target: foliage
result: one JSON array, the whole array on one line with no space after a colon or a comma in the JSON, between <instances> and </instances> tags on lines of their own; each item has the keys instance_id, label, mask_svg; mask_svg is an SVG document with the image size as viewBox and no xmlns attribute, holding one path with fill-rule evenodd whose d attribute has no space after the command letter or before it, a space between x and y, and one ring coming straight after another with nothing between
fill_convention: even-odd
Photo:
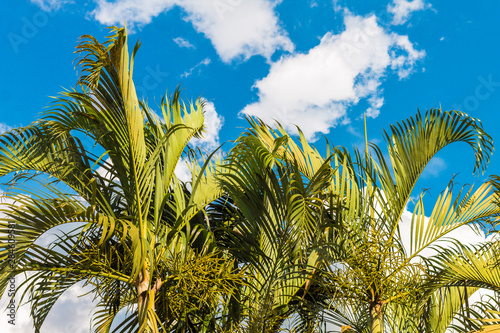
<instances>
[{"instance_id":1,"label":"foliage","mask_svg":"<svg viewBox=\"0 0 500 333\"><path fill-rule=\"evenodd\" d=\"M422 194L417 202L411 220L409 241L402 238L402 217L415 185L426 165L439 150L454 142L465 142L473 149L476 158L475 171L481 171L486 167L492 148L491 138L485 133L479 121L457 112L444 112L440 110L430 110L393 126L385 136L391 163L387 162L380 148L371 144L371 153L366 143L365 154L356 150L351 154L343 148L334 148L327 153L327 160L332 160L334 169L327 188L328 199L324 199L323 207L328 221L335 221L325 229L321 251L324 265L323 269L327 276L322 285L329 285L330 301L324 304L331 322L339 326L349 326L356 331L381 332L385 329L391 331L414 331L426 321L418 304L424 296L429 298L426 273L428 269L420 254L441 240L452 231L462 226L494 218L500 211L497 205L497 196L488 184L481 185L477 190L460 190L454 200L451 186L445 190L438 199L429 219L425 218ZM262 125L257 134L275 153L299 166L304 177L311 181L325 160L314 150L303 144L302 153L296 145L281 145L287 135L281 130L281 137L276 137ZM323 294L325 288L319 288Z\"/></svg>"},{"instance_id":2,"label":"foliage","mask_svg":"<svg viewBox=\"0 0 500 333\"><path fill-rule=\"evenodd\" d=\"M121 309L128 308L127 318L119 325L119 331L158 332L182 326L203 327L209 325L207 314L213 316L219 311L219 300L229 295L242 280L242 274L235 270L231 258L226 259L218 249L204 217L203 207L224 193L216 186L214 173L216 165L211 162L200 165L195 155L186 156L193 172L190 191L175 175L174 171L190 139L203 133L203 104L199 101L187 106L179 100L179 90L170 99L164 97L161 104L162 119L144 103L138 101L132 79L134 57L140 45L136 45L129 60L126 29L113 29L108 41L102 45L91 36L84 36L77 49L81 73L76 90L63 92L41 119L24 128L16 129L0 137L0 176L13 175L10 192L5 195L13 200L2 209L4 216L0 222L0 234L7 234L9 224L15 224L16 237L14 270L9 266L7 240L3 235L0 253L0 289L3 293L10 278L21 273L31 273L26 283L37 333L51 308L64 291L79 282L90 285L98 303L93 322L96 332L108 332L114 318ZM46 233L65 224L73 225L74 231L62 235L48 247L36 243ZM89 148L81 140L83 135L93 145ZM185 270L194 266L197 270Z\"/></svg>"},{"instance_id":3,"label":"foliage","mask_svg":"<svg viewBox=\"0 0 500 333\"><path fill-rule=\"evenodd\" d=\"M333 169L326 160L310 179L305 179L296 159L284 159L277 153L291 138L285 134L270 145L259 139L257 131L266 130L269 135L273 134L269 128L260 123L253 122L249 131L242 134L228 156L224 171L220 176L222 186L229 194L236 209L229 219L217 222L236 231L240 236L238 240L245 243L243 247L233 246L232 252L237 257L243 257L242 251L251 254L241 261L246 270L247 285L241 290L241 300L244 319L242 323L245 332L274 332L282 327L283 322L305 305L304 298L321 260L315 249L318 245L319 235L329 222L324 215L323 202L327 197L325 193L331 179Z\"/></svg>"}]
</instances>

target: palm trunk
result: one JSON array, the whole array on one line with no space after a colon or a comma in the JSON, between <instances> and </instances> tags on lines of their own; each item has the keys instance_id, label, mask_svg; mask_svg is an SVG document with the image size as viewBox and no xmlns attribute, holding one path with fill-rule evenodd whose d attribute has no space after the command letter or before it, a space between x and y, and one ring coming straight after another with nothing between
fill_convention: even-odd
<instances>
[{"instance_id":1,"label":"palm trunk","mask_svg":"<svg viewBox=\"0 0 500 333\"><path fill-rule=\"evenodd\" d=\"M152 322L149 314L148 316L148 311L155 311L155 295L161 286L162 282L161 279L158 278L152 288L150 288L150 275L148 269L144 269L137 278L135 286L137 291L138 299L138 312L139 328L139 332L147 333L152 332L152 327L156 326L156 321L154 317Z\"/></svg>"},{"instance_id":2,"label":"palm trunk","mask_svg":"<svg viewBox=\"0 0 500 333\"><path fill-rule=\"evenodd\" d=\"M138 276L135 284L137 292L138 314L139 328L139 332L150 332L149 328L148 319L148 314L147 316L149 301L149 269L143 269Z\"/></svg>"},{"instance_id":3,"label":"palm trunk","mask_svg":"<svg viewBox=\"0 0 500 333\"><path fill-rule=\"evenodd\" d=\"M373 333L383 333L383 319L382 304L379 300L377 302L370 304L370 323L371 327L370 332Z\"/></svg>"}]
</instances>

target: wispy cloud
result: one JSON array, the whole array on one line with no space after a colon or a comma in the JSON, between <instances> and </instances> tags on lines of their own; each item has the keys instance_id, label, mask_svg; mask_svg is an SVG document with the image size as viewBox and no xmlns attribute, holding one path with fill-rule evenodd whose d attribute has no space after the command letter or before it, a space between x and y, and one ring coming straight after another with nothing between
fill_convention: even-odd
<instances>
[{"instance_id":1,"label":"wispy cloud","mask_svg":"<svg viewBox=\"0 0 500 333\"><path fill-rule=\"evenodd\" d=\"M9 131L13 128L12 127L4 123L0 123L0 134L1 134L5 132Z\"/></svg>"},{"instance_id":2,"label":"wispy cloud","mask_svg":"<svg viewBox=\"0 0 500 333\"><path fill-rule=\"evenodd\" d=\"M446 169L447 168L447 164L446 163L442 158L438 157L433 157L427 165L422 174L423 179L424 178L435 178L439 177L440 173Z\"/></svg>"},{"instance_id":3,"label":"wispy cloud","mask_svg":"<svg viewBox=\"0 0 500 333\"><path fill-rule=\"evenodd\" d=\"M71 3L73 3L73 0L30 0L32 3L38 6L44 11L50 12L51 11L60 9L63 5Z\"/></svg>"},{"instance_id":4,"label":"wispy cloud","mask_svg":"<svg viewBox=\"0 0 500 333\"><path fill-rule=\"evenodd\" d=\"M178 46L182 48L195 49L196 47L191 43L187 40L181 37L176 37L178 38L174 38L173 40Z\"/></svg>"},{"instance_id":5,"label":"wispy cloud","mask_svg":"<svg viewBox=\"0 0 500 333\"><path fill-rule=\"evenodd\" d=\"M360 130L359 129L355 127L350 124L346 127L347 132L358 138L362 138L364 137Z\"/></svg>"},{"instance_id":6,"label":"wispy cloud","mask_svg":"<svg viewBox=\"0 0 500 333\"><path fill-rule=\"evenodd\" d=\"M186 78L192 74L197 69L198 69L203 66L207 66L211 63L211 59L210 58L206 58L191 68L187 71L182 74L181 73L181 78Z\"/></svg>"}]
</instances>

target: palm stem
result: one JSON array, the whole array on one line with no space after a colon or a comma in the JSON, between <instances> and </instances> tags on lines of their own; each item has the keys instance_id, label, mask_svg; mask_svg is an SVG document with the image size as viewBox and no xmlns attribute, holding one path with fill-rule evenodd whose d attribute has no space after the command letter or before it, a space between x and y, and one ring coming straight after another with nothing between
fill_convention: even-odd
<instances>
[{"instance_id":1,"label":"palm stem","mask_svg":"<svg viewBox=\"0 0 500 333\"><path fill-rule=\"evenodd\" d=\"M371 304L370 305L370 319L371 327L370 332L373 333L383 333L383 313L382 308L383 304L379 301L378 301Z\"/></svg>"}]
</instances>

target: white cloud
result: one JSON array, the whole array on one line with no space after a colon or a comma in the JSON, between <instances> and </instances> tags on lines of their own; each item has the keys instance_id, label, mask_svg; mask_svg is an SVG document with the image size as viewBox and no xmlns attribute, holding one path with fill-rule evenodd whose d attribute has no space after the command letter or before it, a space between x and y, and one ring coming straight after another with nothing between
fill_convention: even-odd
<instances>
[{"instance_id":1,"label":"white cloud","mask_svg":"<svg viewBox=\"0 0 500 333\"><path fill-rule=\"evenodd\" d=\"M185 72L182 74L181 75L182 78L186 78L191 75L194 71L195 70L202 66L207 66L211 63L211 59L209 58L205 58L205 59L201 61L190 69L190 70Z\"/></svg>"},{"instance_id":2,"label":"white cloud","mask_svg":"<svg viewBox=\"0 0 500 333\"><path fill-rule=\"evenodd\" d=\"M186 161L182 159L180 160L179 160L174 171L175 174L181 181L186 182L190 181L192 177L191 176L191 171Z\"/></svg>"},{"instance_id":3,"label":"white cloud","mask_svg":"<svg viewBox=\"0 0 500 333\"><path fill-rule=\"evenodd\" d=\"M12 127L4 123L0 123L0 134L1 134L5 132L9 131L13 128Z\"/></svg>"},{"instance_id":4,"label":"white cloud","mask_svg":"<svg viewBox=\"0 0 500 333\"><path fill-rule=\"evenodd\" d=\"M172 40L178 45L178 46L182 48L195 49L196 47L191 43L187 40L181 37L177 37Z\"/></svg>"},{"instance_id":5,"label":"white cloud","mask_svg":"<svg viewBox=\"0 0 500 333\"><path fill-rule=\"evenodd\" d=\"M358 128L355 127L350 124L346 127L347 132L348 132L354 136L358 138L364 138L364 135L360 132Z\"/></svg>"},{"instance_id":6,"label":"white cloud","mask_svg":"<svg viewBox=\"0 0 500 333\"><path fill-rule=\"evenodd\" d=\"M41 329L41 333L45 333L49 332L54 333L88 333L90 329L90 323L91 313L95 304L92 303L93 296L89 294L80 298L80 296L88 292L88 286L86 289L82 288L81 284L77 284L66 291L58 300L47 317ZM0 331L3 333L28 333L35 332L32 319L30 316L30 305L25 303L16 310L14 325L8 323L9 317L7 316L8 312L4 310L9 303L10 299L6 292L0 301L1 310ZM24 280L24 276L18 275L15 279L15 284L17 288ZM17 296L15 305L17 306L21 296Z\"/></svg>"},{"instance_id":7,"label":"white cloud","mask_svg":"<svg viewBox=\"0 0 500 333\"><path fill-rule=\"evenodd\" d=\"M412 12L426 9L431 7L430 5L425 3L424 0L414 0L410 1L404 0L394 0L392 4L389 4L387 8L388 12L392 14L393 16L392 24L396 25L400 25L406 23L410 16Z\"/></svg>"},{"instance_id":8,"label":"white cloud","mask_svg":"<svg viewBox=\"0 0 500 333\"><path fill-rule=\"evenodd\" d=\"M203 32L211 41L223 61L227 62L239 57L247 59L254 55L261 55L269 59L276 49L280 48L289 51L293 51L293 45L286 33L279 25L278 19L274 11L275 1L261 0L244 1L240 0L217 0L213 1L197 0L185 0L180 4L188 13L188 18L199 32Z\"/></svg>"},{"instance_id":9,"label":"white cloud","mask_svg":"<svg viewBox=\"0 0 500 333\"><path fill-rule=\"evenodd\" d=\"M384 101L384 98L377 95L372 95L368 100L370 106L368 107L366 111L366 115L367 117L376 118L380 113L380 109L383 105Z\"/></svg>"},{"instance_id":10,"label":"white cloud","mask_svg":"<svg viewBox=\"0 0 500 333\"><path fill-rule=\"evenodd\" d=\"M91 13L100 23L108 25L115 24L122 24L125 20L130 26L138 25L142 26L150 23L153 18L177 5L184 9L186 13L185 20L190 21L198 32L205 34L211 41L222 60L228 62L238 58L247 59L255 55L261 55L269 59L276 49L292 51L294 46L285 32L280 26L274 8L278 1L262 0L245 1L241 0L146 0L142 1L130 0L119 0L111 2L106 0L96 0L97 8Z\"/></svg>"},{"instance_id":11,"label":"white cloud","mask_svg":"<svg viewBox=\"0 0 500 333\"><path fill-rule=\"evenodd\" d=\"M38 6L44 11L48 11L48 12L60 9L63 5L70 3L74 3L73 2L72 0L30 0L32 3Z\"/></svg>"},{"instance_id":12,"label":"white cloud","mask_svg":"<svg viewBox=\"0 0 500 333\"><path fill-rule=\"evenodd\" d=\"M380 85L388 72L396 72L400 79L407 77L414 68L415 63L424 56L426 52L416 50L407 37L385 31L377 22L376 16L363 17L353 15L346 11L345 22L345 31L336 35L330 32L324 35L319 45L304 53L298 53L286 56L272 64L268 75L255 83L254 87L258 89L259 100L246 106L240 113L259 117L270 124L276 119L291 132L295 131L295 125L299 125L308 139L314 140L317 133L328 133L330 129L346 117L348 107L356 104L362 99L366 99L369 105L367 115L375 118L383 104Z\"/></svg>"},{"instance_id":13,"label":"white cloud","mask_svg":"<svg viewBox=\"0 0 500 333\"><path fill-rule=\"evenodd\" d=\"M75 285L65 292L56 303L50 314L49 314L43 327L42 332L81 333L88 333L90 330L90 323L91 313L95 306L97 305L96 302L92 302L93 294L89 294L82 296L90 290L90 287L82 288L82 284L80 283Z\"/></svg>"},{"instance_id":14,"label":"white cloud","mask_svg":"<svg viewBox=\"0 0 500 333\"><path fill-rule=\"evenodd\" d=\"M346 8L342 6L339 2L339 0L333 0L333 8L336 13L338 13L345 10Z\"/></svg>"},{"instance_id":15,"label":"white cloud","mask_svg":"<svg viewBox=\"0 0 500 333\"><path fill-rule=\"evenodd\" d=\"M140 2L135 0L121 0L110 2L103 0L96 0L97 8L90 13L96 20L105 25L122 24L126 21L128 25L145 25L150 23L153 17L157 16L163 12L172 8L175 4L176 0L148 0Z\"/></svg>"}]
</instances>

